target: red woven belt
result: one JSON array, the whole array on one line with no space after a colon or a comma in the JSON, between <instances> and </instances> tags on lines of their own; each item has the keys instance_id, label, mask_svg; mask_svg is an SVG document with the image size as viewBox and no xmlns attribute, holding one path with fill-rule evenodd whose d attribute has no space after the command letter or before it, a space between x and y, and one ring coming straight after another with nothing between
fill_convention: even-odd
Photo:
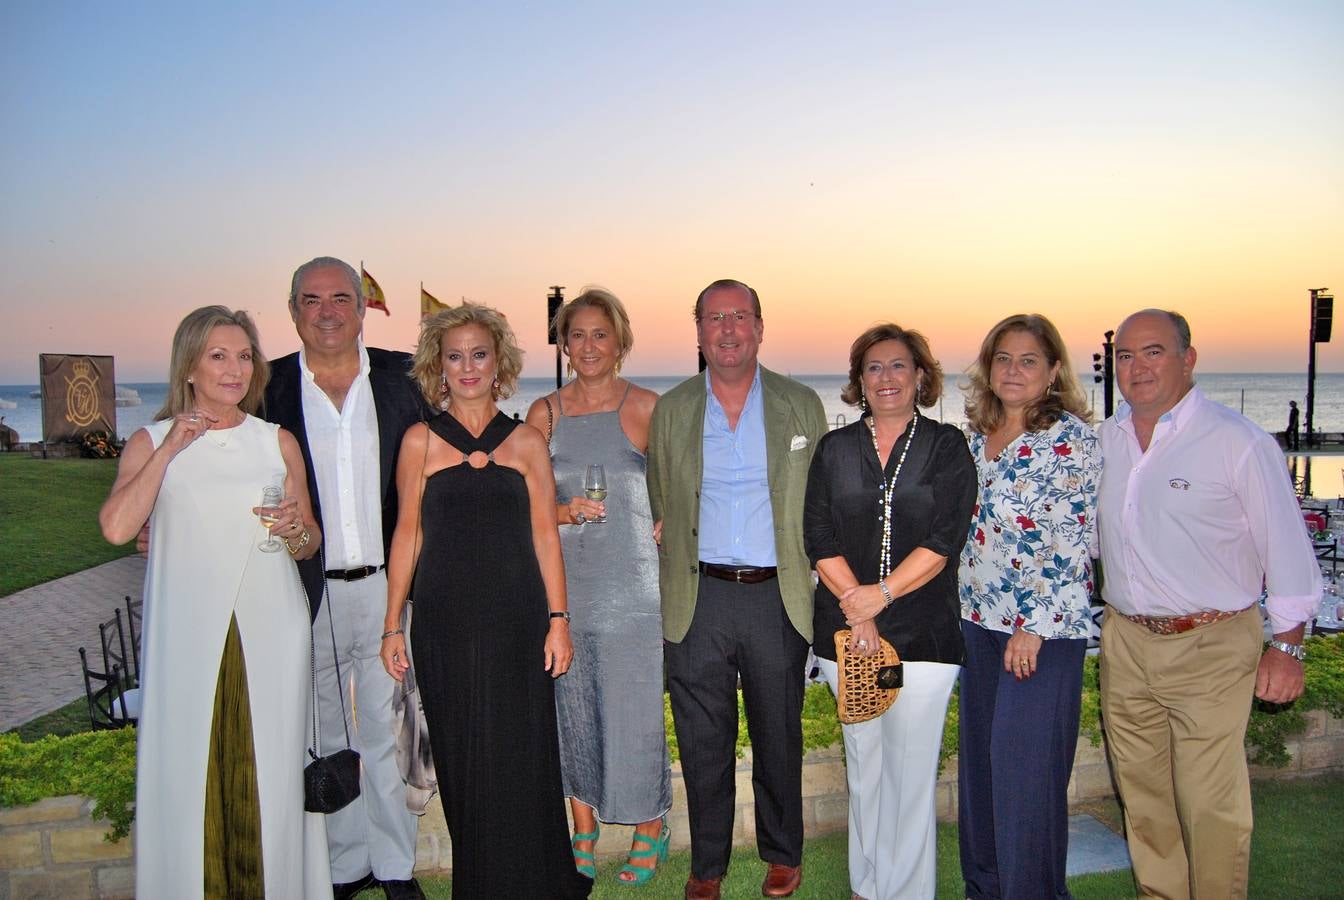
<instances>
[{"instance_id":1,"label":"red woven belt","mask_svg":"<svg viewBox=\"0 0 1344 900\"><path fill-rule=\"evenodd\" d=\"M1155 634L1164 635L1183 633L1204 625L1232 618L1245 610L1233 611L1206 610L1198 613L1181 616L1151 616L1120 614L1125 618L1148 629Z\"/></svg>"}]
</instances>

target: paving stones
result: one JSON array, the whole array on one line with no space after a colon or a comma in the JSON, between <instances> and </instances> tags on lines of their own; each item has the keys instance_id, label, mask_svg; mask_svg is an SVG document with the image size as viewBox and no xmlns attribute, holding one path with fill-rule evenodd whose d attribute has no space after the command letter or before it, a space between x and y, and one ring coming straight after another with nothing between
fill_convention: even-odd
<instances>
[{"instance_id":1,"label":"paving stones","mask_svg":"<svg viewBox=\"0 0 1344 900\"><path fill-rule=\"evenodd\" d=\"M117 607L123 607L126 594L137 599L142 595L146 562L141 556L129 556L0 598L0 686L0 731L9 730L81 697L85 691L77 648L86 647L96 667L101 666L98 625L112 618Z\"/></svg>"}]
</instances>

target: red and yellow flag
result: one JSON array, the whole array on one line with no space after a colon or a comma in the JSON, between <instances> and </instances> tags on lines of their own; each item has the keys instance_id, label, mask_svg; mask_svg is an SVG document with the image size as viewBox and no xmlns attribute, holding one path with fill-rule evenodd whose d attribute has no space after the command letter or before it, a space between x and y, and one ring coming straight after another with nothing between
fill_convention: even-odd
<instances>
[{"instance_id":1,"label":"red and yellow flag","mask_svg":"<svg viewBox=\"0 0 1344 900\"><path fill-rule=\"evenodd\" d=\"M422 284L421 289L421 319L450 308L449 305L443 303L436 298L424 289Z\"/></svg>"},{"instance_id":2,"label":"red and yellow flag","mask_svg":"<svg viewBox=\"0 0 1344 900\"><path fill-rule=\"evenodd\" d=\"M378 309L390 316L390 311L388 307L384 293L377 281L364 269L361 262L361 279L366 301L366 308Z\"/></svg>"}]
</instances>

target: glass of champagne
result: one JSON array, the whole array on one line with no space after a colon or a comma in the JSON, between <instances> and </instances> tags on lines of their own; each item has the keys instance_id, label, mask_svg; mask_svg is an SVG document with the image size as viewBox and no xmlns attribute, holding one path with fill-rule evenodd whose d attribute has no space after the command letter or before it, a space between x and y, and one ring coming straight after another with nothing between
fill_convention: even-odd
<instances>
[{"instance_id":1,"label":"glass of champagne","mask_svg":"<svg viewBox=\"0 0 1344 900\"><path fill-rule=\"evenodd\" d=\"M598 464L587 465L584 485L585 495L588 499L596 501L604 501L607 495L607 484L604 467ZM606 523L605 515L588 520L594 523Z\"/></svg>"},{"instance_id":2,"label":"glass of champagne","mask_svg":"<svg viewBox=\"0 0 1344 900\"><path fill-rule=\"evenodd\" d=\"M271 526L278 520L274 515L269 514L269 510L279 506L283 499L284 493L282 485L278 484L269 484L263 490L260 506L264 509L259 515L262 523L268 530L267 538L257 546L263 552L278 552L282 546L270 531Z\"/></svg>"}]
</instances>

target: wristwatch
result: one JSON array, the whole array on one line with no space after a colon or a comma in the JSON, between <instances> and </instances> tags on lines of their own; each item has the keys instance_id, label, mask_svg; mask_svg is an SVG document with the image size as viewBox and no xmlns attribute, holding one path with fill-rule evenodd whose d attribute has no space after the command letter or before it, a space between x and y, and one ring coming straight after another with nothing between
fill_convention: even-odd
<instances>
[{"instance_id":1,"label":"wristwatch","mask_svg":"<svg viewBox=\"0 0 1344 900\"><path fill-rule=\"evenodd\" d=\"M567 611L552 611L548 614L550 619L562 618L567 624L571 621L571 614Z\"/></svg>"},{"instance_id":2,"label":"wristwatch","mask_svg":"<svg viewBox=\"0 0 1344 900\"><path fill-rule=\"evenodd\" d=\"M1276 649L1291 656L1300 661L1304 661L1307 654L1304 646L1300 644L1291 644L1286 642L1275 640L1271 640L1268 644L1269 647Z\"/></svg>"}]
</instances>

